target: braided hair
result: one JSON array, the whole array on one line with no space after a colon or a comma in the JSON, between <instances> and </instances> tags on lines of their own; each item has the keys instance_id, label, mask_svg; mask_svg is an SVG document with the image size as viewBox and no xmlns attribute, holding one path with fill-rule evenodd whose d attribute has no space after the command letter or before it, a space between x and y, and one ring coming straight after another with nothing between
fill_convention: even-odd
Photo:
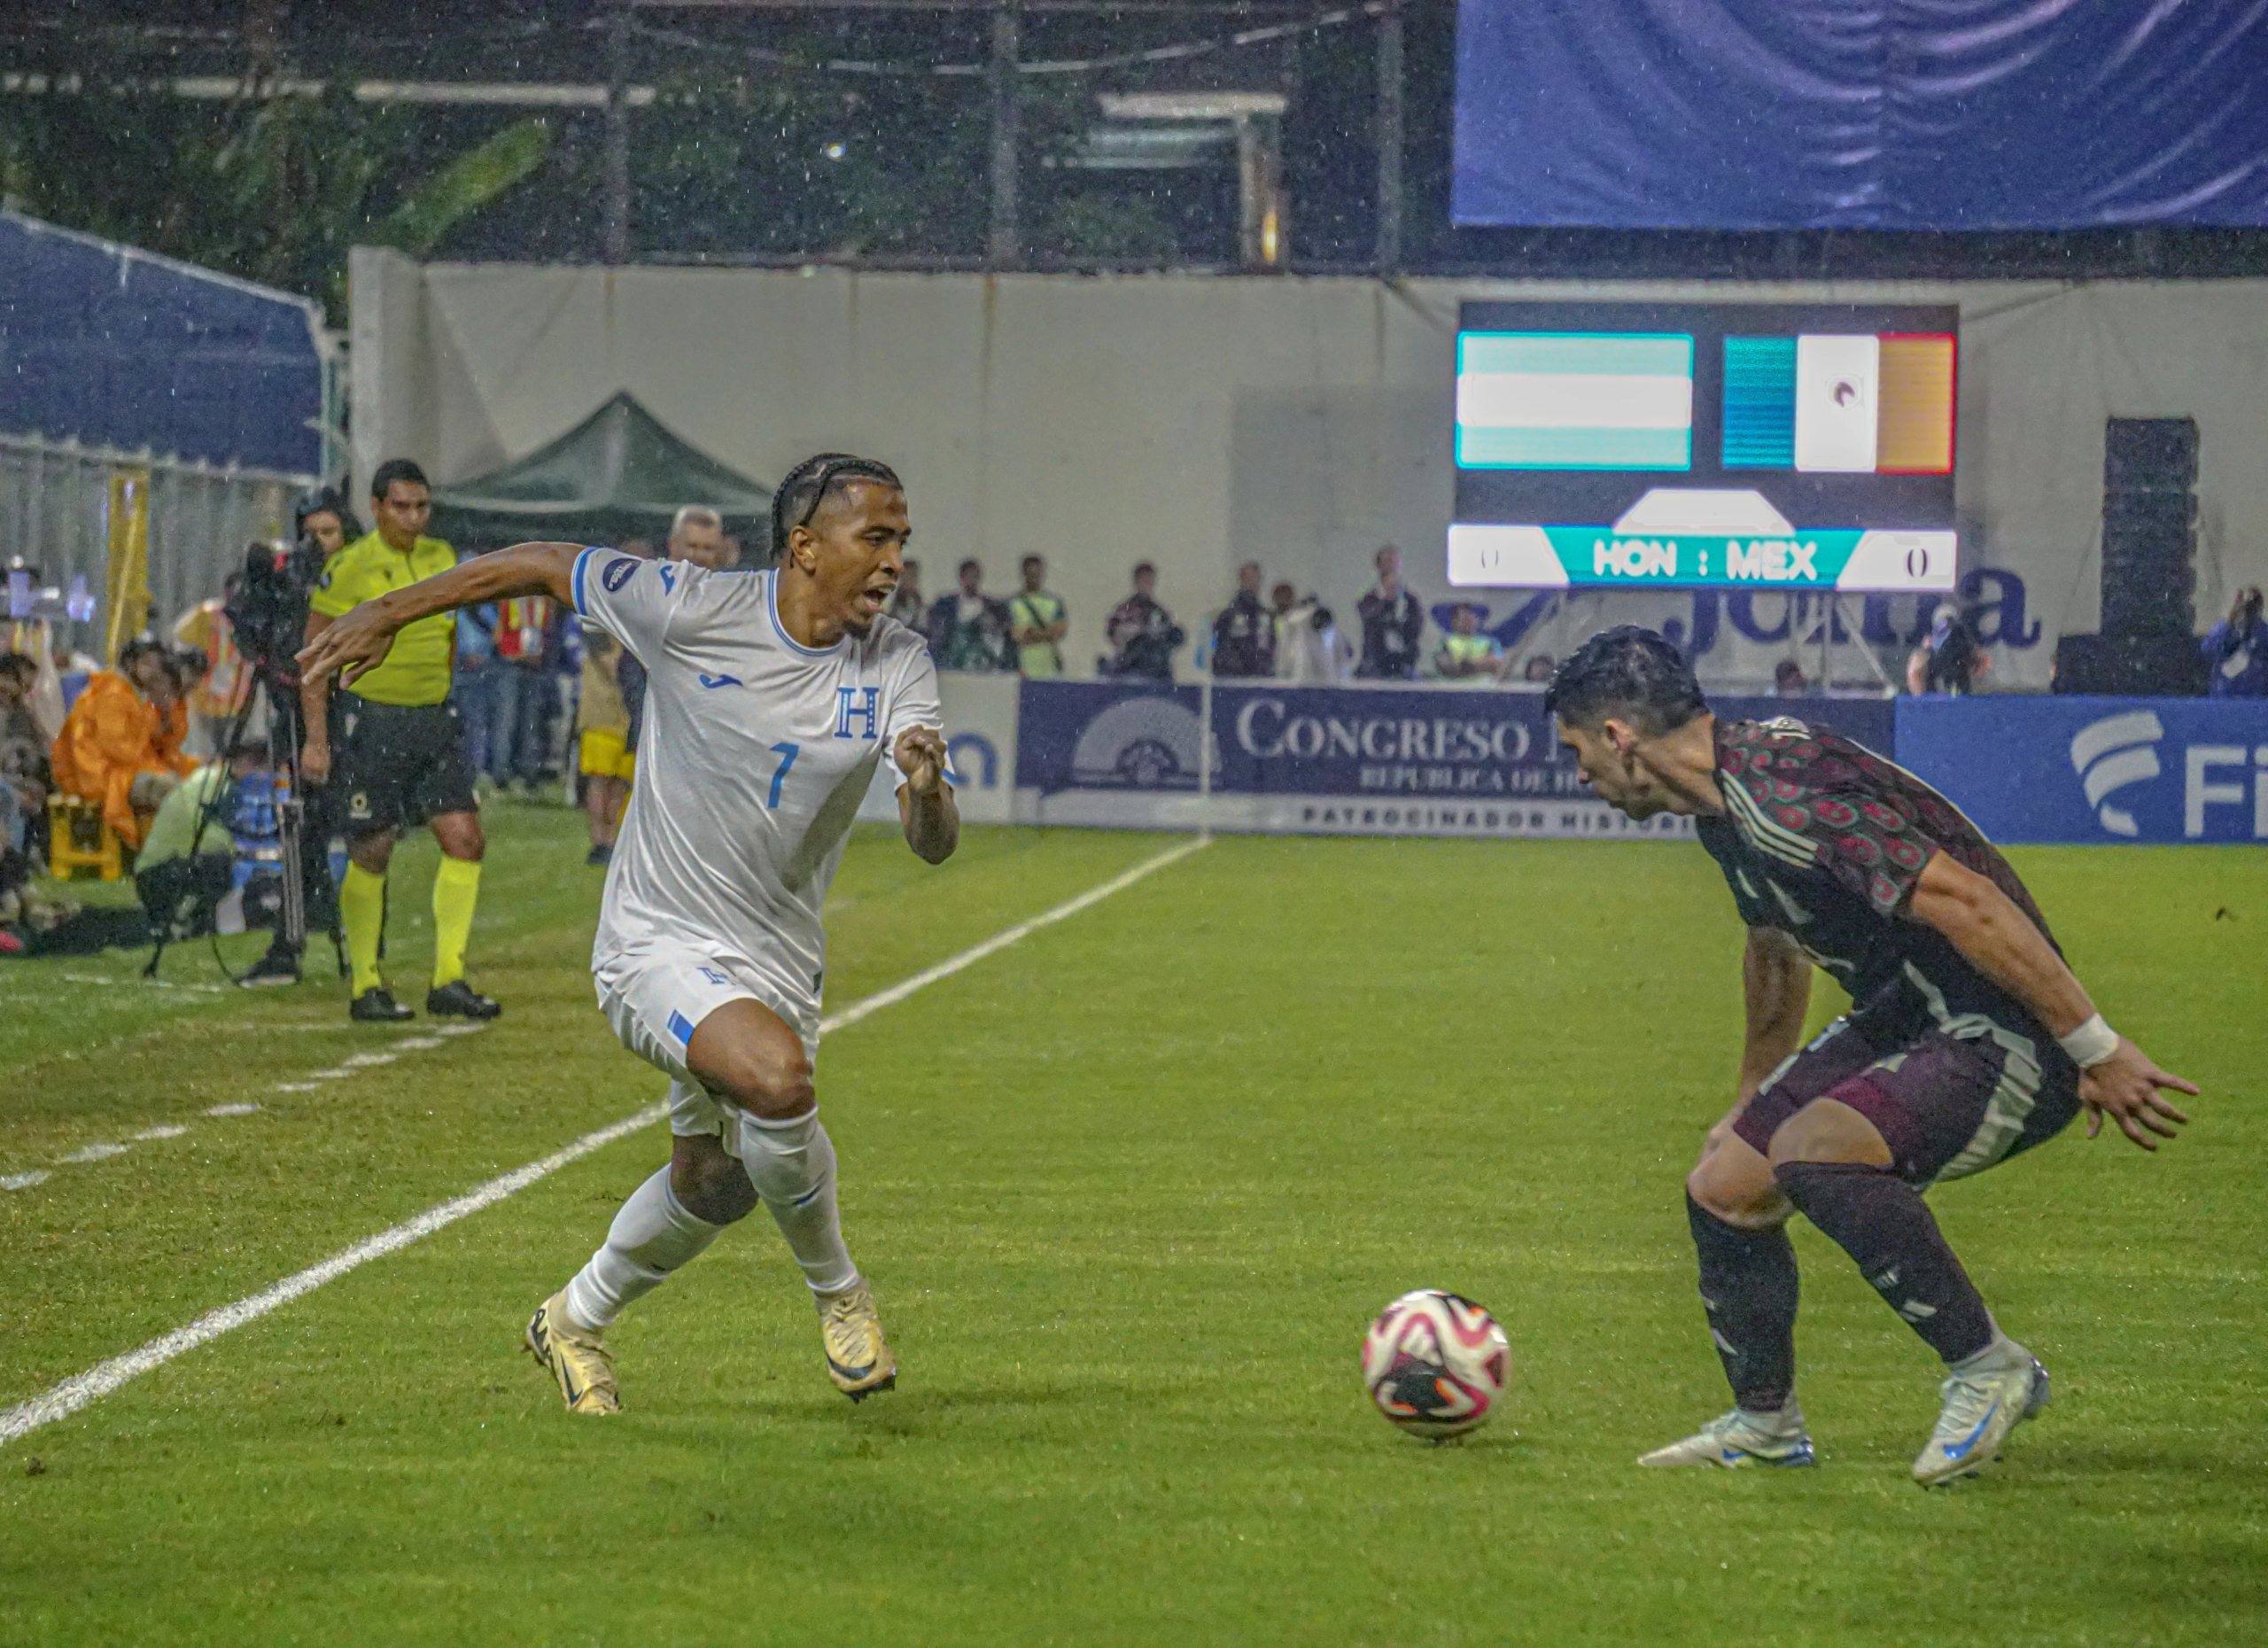
<instances>
[{"instance_id":1,"label":"braided hair","mask_svg":"<svg viewBox=\"0 0 2268 1648\"><path fill-rule=\"evenodd\" d=\"M843 453L823 453L804 460L788 471L773 494L770 518L773 563L777 566L785 561L789 533L797 526L808 526L829 493L843 483L858 480L876 482L901 491L904 486L894 470L882 462Z\"/></svg>"}]
</instances>

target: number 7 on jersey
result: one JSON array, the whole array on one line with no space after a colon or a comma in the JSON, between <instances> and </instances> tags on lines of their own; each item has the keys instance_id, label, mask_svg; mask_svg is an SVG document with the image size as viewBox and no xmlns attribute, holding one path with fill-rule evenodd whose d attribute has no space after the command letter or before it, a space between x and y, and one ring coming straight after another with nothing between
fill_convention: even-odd
<instances>
[{"instance_id":1,"label":"number 7 on jersey","mask_svg":"<svg viewBox=\"0 0 2268 1648\"><path fill-rule=\"evenodd\" d=\"M771 746L772 752L781 756L781 760L772 779L767 803L768 809L776 810L780 805L783 786L800 750L800 745L791 742L782 742Z\"/></svg>"}]
</instances>

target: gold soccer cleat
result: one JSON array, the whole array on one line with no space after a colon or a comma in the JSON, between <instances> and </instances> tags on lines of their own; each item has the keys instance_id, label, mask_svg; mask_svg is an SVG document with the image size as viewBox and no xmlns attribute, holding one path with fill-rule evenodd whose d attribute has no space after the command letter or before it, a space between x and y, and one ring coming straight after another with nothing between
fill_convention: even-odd
<instances>
[{"instance_id":1,"label":"gold soccer cleat","mask_svg":"<svg viewBox=\"0 0 2268 1648\"><path fill-rule=\"evenodd\" d=\"M579 1326L567 1312L563 1289L540 1305L528 1324L524 1339L529 1351L557 1380L570 1412L583 1414L610 1414L621 1411L609 1351L602 1344L600 1333Z\"/></svg>"},{"instance_id":2,"label":"gold soccer cleat","mask_svg":"<svg viewBox=\"0 0 2268 1648\"><path fill-rule=\"evenodd\" d=\"M863 1279L840 1293L816 1294L823 1347L829 1375L835 1385L855 1403L874 1391L893 1388L896 1377L896 1361L885 1341L870 1290Z\"/></svg>"}]
</instances>

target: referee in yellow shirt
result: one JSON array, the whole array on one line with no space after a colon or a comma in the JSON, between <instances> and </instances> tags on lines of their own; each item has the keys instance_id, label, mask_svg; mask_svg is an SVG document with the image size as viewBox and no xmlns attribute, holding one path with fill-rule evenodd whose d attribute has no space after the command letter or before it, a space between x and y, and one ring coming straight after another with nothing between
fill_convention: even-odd
<instances>
[{"instance_id":1,"label":"referee in yellow shirt","mask_svg":"<svg viewBox=\"0 0 2268 1648\"><path fill-rule=\"evenodd\" d=\"M403 626L383 661L329 702L319 686L301 692L307 728L301 770L308 782L327 785L347 836L350 861L338 899L353 971L350 1014L356 1021L398 1022L414 1015L388 991L377 969L392 847L404 826L429 822L442 852L432 892L436 955L426 1012L482 1020L497 1017L500 1005L473 990L464 978L464 954L475 911L485 845L455 711L448 703L455 645L455 615L447 611ZM379 465L371 480L376 529L332 556L311 600L308 641L354 607L454 567L456 556L447 542L421 535L431 511L427 479L416 463L398 458ZM334 706L341 721L334 748L330 721Z\"/></svg>"}]
</instances>

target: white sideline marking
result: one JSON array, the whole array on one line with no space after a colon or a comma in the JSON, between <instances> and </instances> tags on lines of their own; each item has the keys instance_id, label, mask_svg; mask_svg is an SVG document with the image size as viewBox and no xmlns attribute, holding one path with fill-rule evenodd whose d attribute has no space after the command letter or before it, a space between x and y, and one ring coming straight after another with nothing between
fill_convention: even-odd
<instances>
[{"instance_id":1,"label":"white sideline marking","mask_svg":"<svg viewBox=\"0 0 2268 1648\"><path fill-rule=\"evenodd\" d=\"M125 1145L105 1142L96 1142L84 1147L79 1150L58 1158L60 1162L67 1163L84 1163L105 1160L125 1154L129 1147Z\"/></svg>"},{"instance_id":2,"label":"white sideline marking","mask_svg":"<svg viewBox=\"0 0 2268 1648\"><path fill-rule=\"evenodd\" d=\"M198 993L229 994L229 987L175 982L136 976L116 977L66 972L58 976L67 982L113 986L122 984L156 989L184 991Z\"/></svg>"},{"instance_id":3,"label":"white sideline marking","mask_svg":"<svg viewBox=\"0 0 2268 1648\"><path fill-rule=\"evenodd\" d=\"M13 1441L43 1425L66 1417L136 1377L225 1333L250 1322L376 1258L396 1250L508 1197L568 1163L666 1116L664 1100L577 1140L563 1149L369 1239L248 1297L213 1311L131 1352L110 1359L0 1414L0 1442Z\"/></svg>"},{"instance_id":4,"label":"white sideline marking","mask_svg":"<svg viewBox=\"0 0 2268 1648\"><path fill-rule=\"evenodd\" d=\"M561 1149L366 1240L246 1298L217 1309L132 1351L115 1356L0 1413L0 1443L12 1442L46 1424L68 1417L134 1379L360 1267L510 1197L558 1170L667 1116L665 1100L578 1139ZM821 1035L841 1030L1093 905L1209 844L1210 836L1201 836L1160 852L1099 886L821 1021ZM257 1105L214 1106L207 1115L247 1114ZM472 1034L482 1025L448 1027L441 1033ZM35 1183L43 1174L16 1176ZM0 1180L0 1186L16 1188L14 1180Z\"/></svg>"},{"instance_id":5,"label":"white sideline marking","mask_svg":"<svg viewBox=\"0 0 2268 1648\"><path fill-rule=\"evenodd\" d=\"M1210 837L1198 836L1136 866L1064 904L1002 931L975 946L851 1006L821 1024L821 1034L844 1028L1016 943L1035 931L1070 917L1157 871L1177 862L1208 844Z\"/></svg>"},{"instance_id":6,"label":"white sideline marking","mask_svg":"<svg viewBox=\"0 0 2268 1648\"><path fill-rule=\"evenodd\" d=\"M346 1058L338 1068L313 1072L306 1079L276 1084L274 1091L281 1092L318 1092L322 1082L350 1078L361 1069L381 1067L398 1061L400 1052L364 1052ZM94 1163L125 1153L127 1146L97 1142L56 1159L58 1164ZM395 1042L396 1049L424 1050L446 1046L440 1037L475 1033L483 1027L476 1024L439 1029L434 1036L405 1038ZM45 1171L0 1178L0 1191L31 1188L50 1177ZM209 1117L229 1117L253 1114L260 1108L255 1104L218 1105L204 1112ZM132 1136L136 1141L177 1137L188 1131L183 1126L151 1129ZM292 1030L301 1028L293 1024L255 1026L247 1022L238 1027ZM66 975L87 982L97 982L82 976ZM177 988L209 988L183 985Z\"/></svg>"}]
</instances>

